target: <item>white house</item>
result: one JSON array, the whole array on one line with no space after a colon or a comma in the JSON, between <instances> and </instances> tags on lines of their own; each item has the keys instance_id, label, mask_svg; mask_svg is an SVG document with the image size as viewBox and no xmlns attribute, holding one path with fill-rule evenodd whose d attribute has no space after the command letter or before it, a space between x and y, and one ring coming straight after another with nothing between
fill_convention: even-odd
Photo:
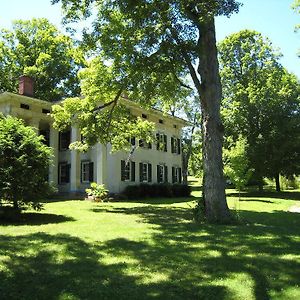
<instances>
[{"instance_id":1,"label":"white house","mask_svg":"<svg viewBox=\"0 0 300 300\"><path fill-rule=\"evenodd\" d=\"M33 97L33 82L29 77L21 76L19 86L19 94L5 92L0 94L0 111L5 115L11 115L23 119L26 124L33 127L40 134L44 134L47 144L52 147L54 152L53 163L49 170L49 180L57 187L60 192L78 192L83 191L93 182L104 183L111 193L119 193L128 185L143 183L158 183L162 182L181 183L181 168L182 164L181 147L181 129L187 125L185 121L179 118L164 114L155 109L145 110L136 103L125 99L121 100L130 110L133 115L139 116L155 123L157 139L163 142L164 147L157 147L157 143L146 144L141 141L132 140L132 144L138 145L130 159L129 163L126 163L129 153L125 151L120 151L112 154L110 145L97 144L84 153L69 149L69 144L80 139L80 132L74 127L65 132L59 132L52 127L53 120L50 115L52 103L38 99Z\"/></svg>"}]
</instances>

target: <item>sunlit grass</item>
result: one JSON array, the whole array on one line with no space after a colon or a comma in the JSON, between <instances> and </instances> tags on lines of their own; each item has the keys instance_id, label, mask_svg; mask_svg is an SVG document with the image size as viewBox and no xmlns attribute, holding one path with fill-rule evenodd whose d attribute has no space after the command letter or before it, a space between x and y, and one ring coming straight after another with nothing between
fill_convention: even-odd
<instances>
[{"instance_id":1,"label":"sunlit grass","mask_svg":"<svg viewBox=\"0 0 300 300\"><path fill-rule=\"evenodd\" d=\"M27 215L19 224L0 223L0 299L271 299L300 299L300 214L287 212L289 207L299 204L300 192L272 193L258 194L245 192L239 202L235 190L228 190L228 202L231 209L236 210L243 221L239 226L229 226L202 224L196 224L193 220L192 208L201 192L199 188L195 187L194 197L187 199L162 199L138 201L127 203L95 203L84 201L63 201L45 203L45 210L38 214Z\"/></svg>"}]
</instances>

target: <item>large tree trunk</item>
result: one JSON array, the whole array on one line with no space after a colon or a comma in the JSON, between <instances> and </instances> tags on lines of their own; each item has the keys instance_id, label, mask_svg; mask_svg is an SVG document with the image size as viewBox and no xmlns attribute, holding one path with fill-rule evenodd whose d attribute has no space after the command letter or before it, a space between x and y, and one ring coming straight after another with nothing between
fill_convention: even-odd
<instances>
[{"instance_id":1,"label":"large tree trunk","mask_svg":"<svg viewBox=\"0 0 300 300\"><path fill-rule=\"evenodd\" d=\"M277 175L276 173L275 179L276 187L276 191L279 192L281 191L280 182L280 177L279 172Z\"/></svg>"},{"instance_id":2,"label":"large tree trunk","mask_svg":"<svg viewBox=\"0 0 300 300\"><path fill-rule=\"evenodd\" d=\"M205 202L205 213L208 221L224 223L230 221L230 213L227 205L225 191L225 183L223 173L222 150L224 128L220 116L220 106L222 94L217 55L214 18L210 18L201 23L201 30L199 40L199 63L198 72L201 77L201 87L200 96L202 108L203 147L203 167L204 171L203 186L203 190Z\"/></svg>"}]
</instances>

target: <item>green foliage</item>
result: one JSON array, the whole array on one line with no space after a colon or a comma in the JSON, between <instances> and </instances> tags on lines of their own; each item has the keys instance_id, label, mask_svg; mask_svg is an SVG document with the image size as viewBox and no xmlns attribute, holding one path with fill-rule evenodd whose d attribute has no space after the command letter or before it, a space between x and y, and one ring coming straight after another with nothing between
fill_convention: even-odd
<instances>
[{"instance_id":1,"label":"green foliage","mask_svg":"<svg viewBox=\"0 0 300 300\"><path fill-rule=\"evenodd\" d=\"M248 146L247 156L249 160L250 167L254 169L254 178L261 182L263 177L274 177L279 173L290 175L299 174L300 140L300 101L299 94L300 88L298 80L294 75L287 72L279 63L280 54L272 48L271 42L256 31L244 30L238 33L231 35L219 44L220 66L223 89L222 114L226 130L226 135L232 137L234 141L238 140L239 135L246 139Z\"/></svg>"},{"instance_id":2,"label":"green foliage","mask_svg":"<svg viewBox=\"0 0 300 300\"><path fill-rule=\"evenodd\" d=\"M164 184L160 183L162 184L150 184L130 185L125 188L123 192L124 195L129 199L135 199L149 197L189 197L191 192L191 188L187 185L183 184Z\"/></svg>"},{"instance_id":3,"label":"green foliage","mask_svg":"<svg viewBox=\"0 0 300 300\"><path fill-rule=\"evenodd\" d=\"M113 68L104 64L100 57L91 61L88 67L80 72L81 85L83 98L70 98L65 100L59 105L54 105L52 108L53 113L52 115L55 121L54 126L62 131L72 124L78 127L83 137L82 141L75 142L70 147L76 148L82 151L86 151L91 146L99 142L105 144L109 142L112 144L112 152L123 149L130 150L131 146L130 139L133 137L144 140L148 143L154 139L153 130L154 132L154 124L139 117L135 117L130 113L130 109L126 108L126 99L120 98L121 94Z\"/></svg>"},{"instance_id":4,"label":"green foliage","mask_svg":"<svg viewBox=\"0 0 300 300\"><path fill-rule=\"evenodd\" d=\"M224 155L225 159L224 160L225 165L224 172L226 176L228 176L236 188L240 191L245 188L253 172L253 170L249 168L249 161L247 155L247 148L248 146L245 138L239 136L238 140L233 144L229 146L229 149L224 149Z\"/></svg>"},{"instance_id":5,"label":"green foliage","mask_svg":"<svg viewBox=\"0 0 300 300\"><path fill-rule=\"evenodd\" d=\"M107 199L108 194L108 190L106 189L104 184L98 184L94 182L92 182L90 186L92 186L91 187L85 190L88 196L94 197L93 198L93 200L96 201L103 201Z\"/></svg>"},{"instance_id":6,"label":"green foliage","mask_svg":"<svg viewBox=\"0 0 300 300\"><path fill-rule=\"evenodd\" d=\"M0 205L12 204L16 210L25 208L29 206L39 210L40 206L38 201L41 197L45 197L51 190L47 181L48 171L51 153L51 149L44 144L42 136L37 136L33 129L24 125L22 121L12 117L6 117L0 116Z\"/></svg>"},{"instance_id":7,"label":"green foliage","mask_svg":"<svg viewBox=\"0 0 300 300\"><path fill-rule=\"evenodd\" d=\"M50 23L47 19L33 19L29 21L14 21L12 30L1 29L0 34L0 91L18 92L18 83L17 79L22 75L28 75L35 79L35 97L48 101L56 101L68 96L76 96L80 94L79 83L77 76L77 72L84 63L83 54L70 38L58 31L56 27Z\"/></svg>"}]
</instances>

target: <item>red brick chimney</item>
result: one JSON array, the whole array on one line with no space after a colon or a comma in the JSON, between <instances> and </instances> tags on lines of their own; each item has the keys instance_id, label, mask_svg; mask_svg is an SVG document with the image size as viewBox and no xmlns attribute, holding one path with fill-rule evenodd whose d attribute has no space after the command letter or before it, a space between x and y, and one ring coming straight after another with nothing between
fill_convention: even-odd
<instances>
[{"instance_id":1,"label":"red brick chimney","mask_svg":"<svg viewBox=\"0 0 300 300\"><path fill-rule=\"evenodd\" d=\"M22 75L19 79L19 94L22 95L32 97L34 96L34 88L33 90L34 85L34 81L31 77L24 75Z\"/></svg>"}]
</instances>

